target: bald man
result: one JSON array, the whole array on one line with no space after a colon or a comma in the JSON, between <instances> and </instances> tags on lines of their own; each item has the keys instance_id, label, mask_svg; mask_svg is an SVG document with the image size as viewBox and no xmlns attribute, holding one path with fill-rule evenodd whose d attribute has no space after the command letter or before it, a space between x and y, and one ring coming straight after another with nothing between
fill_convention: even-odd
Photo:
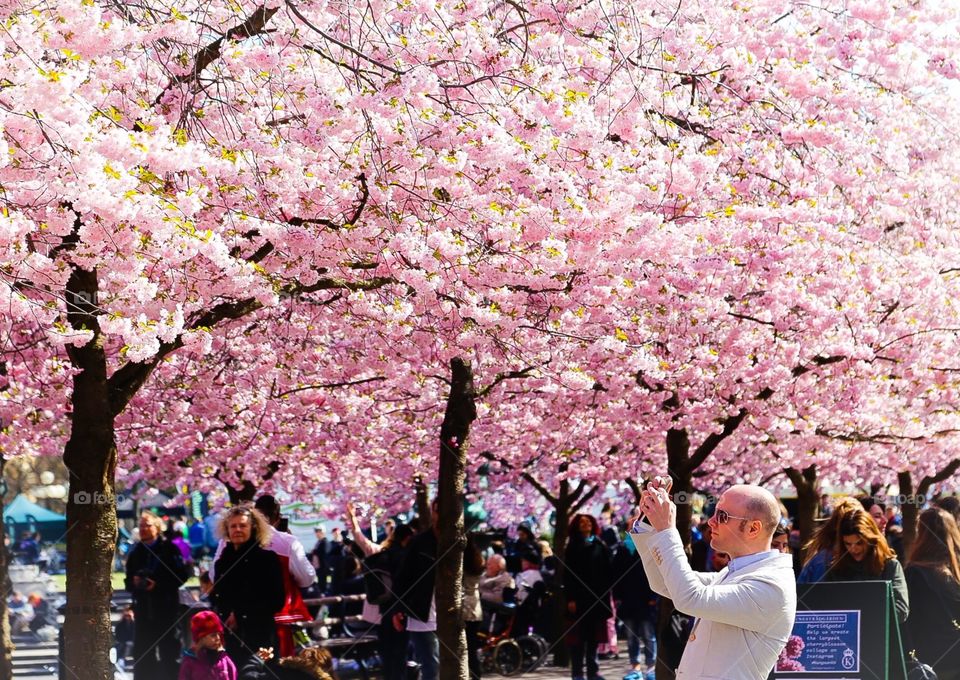
<instances>
[{"instance_id":1,"label":"bald man","mask_svg":"<svg viewBox=\"0 0 960 680\"><path fill-rule=\"evenodd\" d=\"M676 680L766 680L792 631L796 609L796 588L791 556L771 549L771 538L780 518L779 504L771 493L757 486L735 485L723 493L710 520L712 549L731 555L730 565L715 573L694 572L690 567L676 525L676 507L669 497L670 479L657 477L642 494L639 515L634 520L631 535L640 555L652 589L671 599L678 610L696 618L676 674Z\"/></svg>"}]
</instances>

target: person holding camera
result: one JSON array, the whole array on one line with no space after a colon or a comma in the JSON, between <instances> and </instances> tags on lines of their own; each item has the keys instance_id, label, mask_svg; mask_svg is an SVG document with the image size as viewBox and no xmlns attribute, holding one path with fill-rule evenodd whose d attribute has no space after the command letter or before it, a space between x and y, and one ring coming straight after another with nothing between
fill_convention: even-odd
<instances>
[{"instance_id":1,"label":"person holding camera","mask_svg":"<svg viewBox=\"0 0 960 680\"><path fill-rule=\"evenodd\" d=\"M150 512L142 512L139 522L139 541L130 552L126 565L125 587L132 594L134 615L134 680L167 680L177 676L177 664L180 654L180 644L175 635L179 611L179 589L189 576L189 571L178 548L163 537L164 524L160 517Z\"/></svg>"},{"instance_id":2,"label":"person holding camera","mask_svg":"<svg viewBox=\"0 0 960 680\"><path fill-rule=\"evenodd\" d=\"M731 557L729 564L716 573L694 572L689 566L681 537L676 528L676 506L670 496L670 477L657 477L641 495L640 514L634 519L631 535L639 553L652 590L671 599L678 610L696 618L676 673L677 680L710 677L721 671L727 680L757 680L768 676L792 631L796 611L797 597L791 556L771 549L771 540L781 514L776 498L767 490L755 485L735 485L722 494L710 519L712 548ZM649 524L639 521L644 514Z\"/></svg>"}]
</instances>

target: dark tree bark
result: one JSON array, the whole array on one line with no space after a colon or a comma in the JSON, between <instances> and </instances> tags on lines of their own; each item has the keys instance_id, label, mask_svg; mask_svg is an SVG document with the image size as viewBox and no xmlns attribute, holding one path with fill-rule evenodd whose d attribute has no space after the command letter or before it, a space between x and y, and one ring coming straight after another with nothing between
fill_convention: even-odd
<instances>
[{"instance_id":1,"label":"dark tree bark","mask_svg":"<svg viewBox=\"0 0 960 680\"><path fill-rule=\"evenodd\" d=\"M632 478L626 478L625 481L630 488L633 495L633 506L638 507L640 503L642 494L642 490L640 486L636 480Z\"/></svg>"},{"instance_id":2,"label":"dark tree bark","mask_svg":"<svg viewBox=\"0 0 960 680\"><path fill-rule=\"evenodd\" d=\"M815 525L815 521L819 515L819 503L817 483L817 474L816 465L811 465L801 471L794 468L785 468L785 472L797 489L798 501L797 523L800 535L800 561L804 560L803 548L813 536Z\"/></svg>"},{"instance_id":3,"label":"dark tree bark","mask_svg":"<svg viewBox=\"0 0 960 680\"><path fill-rule=\"evenodd\" d=\"M559 484L559 490L555 495L528 472L523 472L522 477L542 495L553 507L555 518L555 528L552 547L557 560L556 582L562 583L565 569L565 553L569 536L569 526L573 516L599 491L597 486L588 487L586 483L581 480L573 490L568 479L563 479ZM557 623L548 642L554 651L553 665L564 667L568 664L567 647L562 643L565 632L562 624L566 620L567 604L565 597L561 596L554 599L555 608L554 619ZM560 468L560 472L565 472L568 466L565 462Z\"/></svg>"},{"instance_id":4,"label":"dark tree bark","mask_svg":"<svg viewBox=\"0 0 960 680\"><path fill-rule=\"evenodd\" d=\"M902 539L904 551L908 556L916 537L919 509L918 505L912 502L906 502L901 507L903 532ZM908 498L915 495L913 485L912 475L910 471L902 471L897 474L900 494ZM917 493L919 496L919 487Z\"/></svg>"},{"instance_id":5,"label":"dark tree bark","mask_svg":"<svg viewBox=\"0 0 960 680\"><path fill-rule=\"evenodd\" d=\"M12 585L9 575L9 556L5 543L0 543L0 647L0 678L12 678L13 673L12 658L13 647L11 637L11 631L7 607L7 602L12 590ZM6 459L0 454L0 479L2 481ZM0 498L0 517L5 505L5 492ZM0 487L5 491L5 485L0 480Z\"/></svg>"},{"instance_id":6,"label":"dark tree bark","mask_svg":"<svg viewBox=\"0 0 960 680\"><path fill-rule=\"evenodd\" d=\"M560 482L558 495L544 494L545 489L539 490L553 505L555 517L555 528L553 540L553 551L557 558L556 583L562 583L566 564L565 553L569 537L569 527L574 515L582 509L586 502L596 494L598 486L588 488L581 480L575 489L571 490L569 481L565 479ZM562 643L565 632L563 624L567 616L567 599L563 595L554 599L555 607L555 621L559 623L552 632L552 639L547 640L554 650L554 665L565 667L569 661L566 645ZM563 471L567 468L564 464Z\"/></svg>"},{"instance_id":7,"label":"dark tree bark","mask_svg":"<svg viewBox=\"0 0 960 680\"><path fill-rule=\"evenodd\" d=\"M439 677L443 680L465 680L469 677L467 659L467 647L462 610L463 554L466 543L463 512L463 494L465 477L467 440L471 424L476 418L476 396L471 366L458 357L451 360L451 388L440 432L440 456L438 490L439 533L436 581L437 633L440 644L440 668Z\"/></svg>"},{"instance_id":8,"label":"dark tree bark","mask_svg":"<svg viewBox=\"0 0 960 680\"><path fill-rule=\"evenodd\" d=\"M63 457L69 474L70 488L67 504L67 603L64 627L64 662L69 676L85 680L103 680L113 676L108 654L112 634L109 606L111 595L111 572L117 537L115 470L117 458L114 423L117 412L111 399L107 374L107 362L95 314L98 286L97 273L75 268L67 284L68 319L73 329L94 331L93 339L82 347L69 347L68 352L73 365L78 371L73 380L71 432Z\"/></svg>"},{"instance_id":9,"label":"dark tree bark","mask_svg":"<svg viewBox=\"0 0 960 680\"><path fill-rule=\"evenodd\" d=\"M903 532L902 539L905 559L909 556L916 538L919 513L927 493L934 484L944 481L954 475L960 468L960 459L954 459L933 475L923 477L918 485L914 488L911 471L903 471L898 474L899 493L906 499L901 507Z\"/></svg>"}]
</instances>

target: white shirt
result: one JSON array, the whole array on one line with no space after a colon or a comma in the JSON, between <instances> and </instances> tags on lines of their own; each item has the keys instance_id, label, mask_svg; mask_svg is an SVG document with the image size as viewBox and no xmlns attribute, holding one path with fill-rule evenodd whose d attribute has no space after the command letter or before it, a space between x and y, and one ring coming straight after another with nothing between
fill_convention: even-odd
<instances>
[{"instance_id":1,"label":"white shirt","mask_svg":"<svg viewBox=\"0 0 960 680\"><path fill-rule=\"evenodd\" d=\"M412 617L407 617L407 632L435 632L437 628L436 617L436 606L435 597L431 599L431 605L427 621L421 621Z\"/></svg>"},{"instance_id":2,"label":"white shirt","mask_svg":"<svg viewBox=\"0 0 960 680\"><path fill-rule=\"evenodd\" d=\"M528 596L536 583L543 581L542 575L538 569L530 569L521 572L517 575L516 582L517 593L516 594L516 600L518 604L522 604Z\"/></svg>"}]
</instances>

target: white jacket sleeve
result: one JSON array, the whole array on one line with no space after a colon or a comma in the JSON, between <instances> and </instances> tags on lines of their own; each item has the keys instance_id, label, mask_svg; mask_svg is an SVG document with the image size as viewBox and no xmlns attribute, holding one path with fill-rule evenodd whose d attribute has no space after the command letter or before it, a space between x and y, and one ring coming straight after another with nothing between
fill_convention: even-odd
<instances>
[{"instance_id":1,"label":"white jacket sleeve","mask_svg":"<svg viewBox=\"0 0 960 680\"><path fill-rule=\"evenodd\" d=\"M220 557L225 547L226 543L225 539L220 539L216 548L214 556L209 568L208 573L211 583L215 582L215 563Z\"/></svg>"},{"instance_id":2,"label":"white jacket sleeve","mask_svg":"<svg viewBox=\"0 0 960 680\"><path fill-rule=\"evenodd\" d=\"M631 540L632 539L640 557L652 591L660 595L669 596L666 585L661 576L653 556L650 551L649 542L656 532L649 525L639 524L638 527L641 530L637 533L630 533Z\"/></svg>"},{"instance_id":3,"label":"white jacket sleeve","mask_svg":"<svg viewBox=\"0 0 960 680\"><path fill-rule=\"evenodd\" d=\"M773 582L760 578L752 578L748 581L714 585L705 582L689 567L680 537L676 530L665 530L652 535L647 541L652 563L659 569L659 576L668 596L672 599L677 609L687 614L757 632L765 632L769 627L770 616L783 609L783 593Z\"/></svg>"},{"instance_id":4,"label":"white jacket sleeve","mask_svg":"<svg viewBox=\"0 0 960 680\"><path fill-rule=\"evenodd\" d=\"M657 563L657 558L651 550L650 541L659 533L647 524L640 524L641 533L631 533L630 535L637 549L642 561L652 590L658 594L670 597L667 586L661 575L660 568ZM690 571L702 584L707 585L711 584L720 577L721 573L696 572L691 569ZM686 610L676 607L687 614ZM686 565L686 556L684 560Z\"/></svg>"},{"instance_id":5,"label":"white jacket sleeve","mask_svg":"<svg viewBox=\"0 0 960 680\"><path fill-rule=\"evenodd\" d=\"M316 571L305 553L305 549L299 540L294 540L291 545L291 549L289 559L289 570L299 588L304 588L308 587L316 581Z\"/></svg>"}]
</instances>

